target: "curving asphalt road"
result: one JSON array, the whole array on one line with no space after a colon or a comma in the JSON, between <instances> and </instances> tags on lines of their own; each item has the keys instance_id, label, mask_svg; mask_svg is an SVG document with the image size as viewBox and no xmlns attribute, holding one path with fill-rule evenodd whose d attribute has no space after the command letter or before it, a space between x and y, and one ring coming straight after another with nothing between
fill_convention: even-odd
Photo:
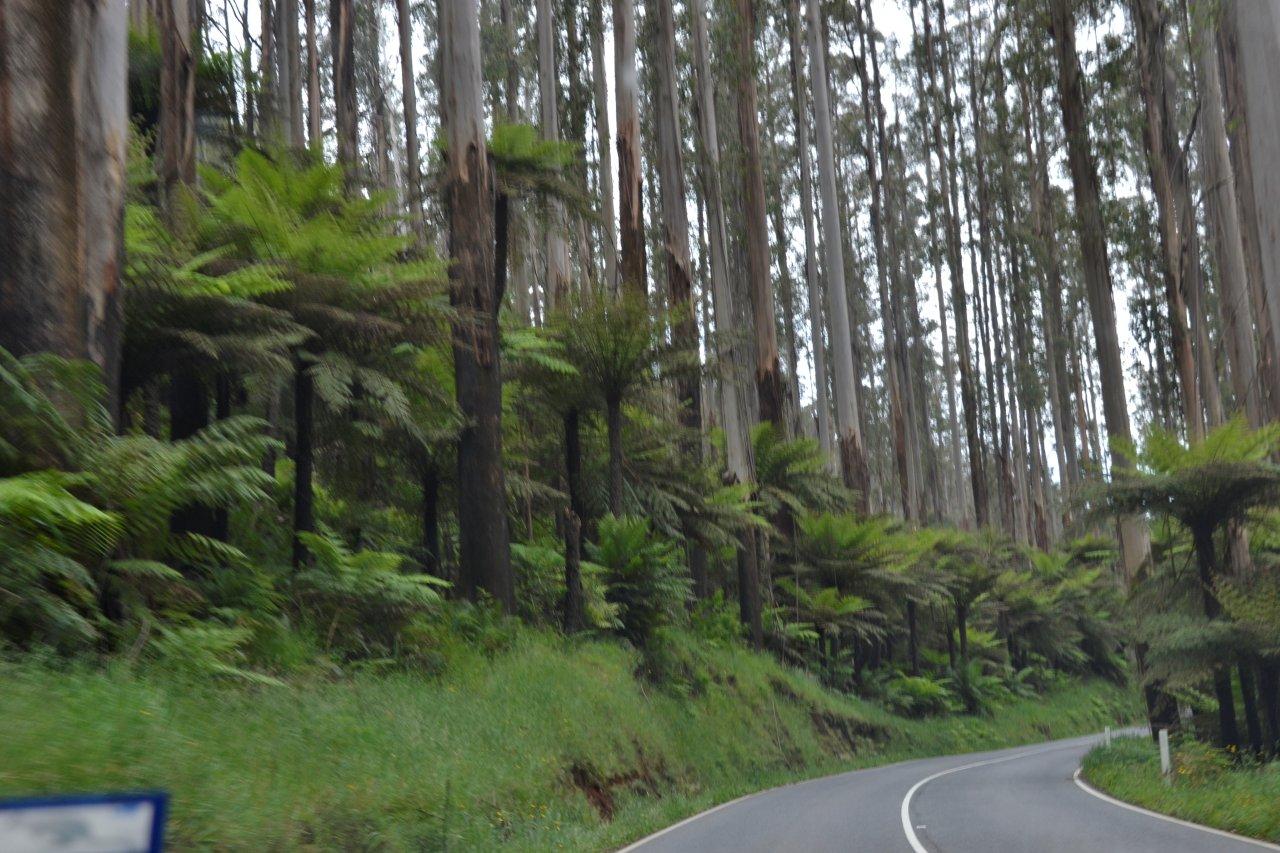
<instances>
[{"instance_id":1,"label":"curving asphalt road","mask_svg":"<svg viewBox=\"0 0 1280 853\"><path fill-rule=\"evenodd\" d=\"M1141 812L1086 790L1073 779L1082 757L1099 739L1095 736L985 753L925 759L841 774L765 791L710 810L629 846L619 853L701 853L761 851L865 851L869 853L1214 853L1255 853L1280 847L1248 840Z\"/></svg>"}]
</instances>

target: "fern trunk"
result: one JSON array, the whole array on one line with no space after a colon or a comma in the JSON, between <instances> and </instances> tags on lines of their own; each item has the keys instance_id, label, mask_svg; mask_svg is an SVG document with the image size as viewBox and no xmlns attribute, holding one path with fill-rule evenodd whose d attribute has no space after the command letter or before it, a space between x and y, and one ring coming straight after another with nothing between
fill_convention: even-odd
<instances>
[{"instance_id":1,"label":"fern trunk","mask_svg":"<svg viewBox=\"0 0 1280 853\"><path fill-rule=\"evenodd\" d=\"M292 566L295 571L301 568L308 558L308 553L298 534L304 532L314 532L314 506L313 483L314 452L313 443L314 415L314 382L307 363L297 355L294 368L294 415L295 425L294 450L295 475L294 492L294 532L292 550Z\"/></svg>"},{"instance_id":2,"label":"fern trunk","mask_svg":"<svg viewBox=\"0 0 1280 853\"><path fill-rule=\"evenodd\" d=\"M1197 559L1204 614L1210 621L1220 616L1221 608L1213 589L1218 572L1217 557L1213 540L1212 527L1198 526L1192 529L1193 541ZM1219 664L1214 667L1212 678L1215 696L1218 703L1220 746L1238 748L1240 743L1230 672L1225 665Z\"/></svg>"}]
</instances>

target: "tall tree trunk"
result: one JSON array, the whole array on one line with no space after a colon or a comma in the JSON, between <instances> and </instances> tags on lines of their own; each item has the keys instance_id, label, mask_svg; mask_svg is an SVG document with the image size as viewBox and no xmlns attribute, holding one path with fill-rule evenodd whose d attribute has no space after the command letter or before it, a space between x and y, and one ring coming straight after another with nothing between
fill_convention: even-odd
<instances>
[{"instance_id":1,"label":"tall tree trunk","mask_svg":"<svg viewBox=\"0 0 1280 853\"><path fill-rule=\"evenodd\" d=\"M425 245L426 236L422 194L422 180L417 122L417 98L412 45L412 20L409 13L408 0L396 0L401 73L402 100L405 131L406 181L408 185L408 199L411 225L420 247Z\"/></svg>"},{"instance_id":2,"label":"tall tree trunk","mask_svg":"<svg viewBox=\"0 0 1280 853\"><path fill-rule=\"evenodd\" d=\"M835 380L836 414L841 471L845 485L858 492L858 508L865 515L869 509L869 470L859 417L858 389L854 369L850 316L844 275L843 238L841 233L837 203L833 137L831 125L831 108L824 52L821 40L823 25L818 0L808 0L808 37L817 139L819 184L822 207L823 244L827 277L828 314L831 326L832 357Z\"/></svg>"},{"instance_id":3,"label":"tall tree trunk","mask_svg":"<svg viewBox=\"0 0 1280 853\"><path fill-rule=\"evenodd\" d=\"M800 214L802 218L805 238L805 275L809 307L810 339L814 365L815 404L819 442L827 458L834 459L836 454L831 419L828 373L823 330L823 290L819 276L813 218L812 169L809 130L808 105L803 78L802 29L805 12L801 10L801 0L790 0L790 65L794 118L800 174Z\"/></svg>"},{"instance_id":4,"label":"tall tree trunk","mask_svg":"<svg viewBox=\"0 0 1280 853\"><path fill-rule=\"evenodd\" d=\"M604 63L604 29L601 2L588 2L594 114L596 133L601 205L601 230L605 268L605 291L616 295L618 288L618 250L614 203L614 174L610 138L610 122L608 106L606 73Z\"/></svg>"},{"instance_id":5,"label":"tall tree trunk","mask_svg":"<svg viewBox=\"0 0 1280 853\"><path fill-rule=\"evenodd\" d=\"M511 572L502 443L502 393L498 317L503 296L494 258L496 241L494 179L486 150L482 95L479 15L476 0L458 0L440 5L441 87L442 121L446 146L444 192L450 222L451 302L460 312L452 331L458 405L465 423L458 440L458 509L461 588L472 597L484 589L509 613L514 607L514 586Z\"/></svg>"},{"instance_id":6,"label":"tall tree trunk","mask_svg":"<svg viewBox=\"0 0 1280 853\"><path fill-rule=\"evenodd\" d=\"M954 108L938 109L946 117L947 145L942 144L940 123L934 122L935 147L941 157L945 156L942 167L947 183L945 215L947 236L947 259L956 329L956 356L960 377L960 392L965 428L972 496L976 523L980 527L989 523L989 514L984 454L978 421L977 386L970 346L968 304L964 281L957 174L958 170L956 151L957 132ZM944 0L938 0L937 11L940 40L943 46L940 58L943 86L948 105L955 102L955 84L946 27L946 10ZM929 54L932 71L932 49Z\"/></svg>"},{"instance_id":7,"label":"tall tree trunk","mask_svg":"<svg viewBox=\"0 0 1280 853\"><path fill-rule=\"evenodd\" d=\"M332 57L332 65L338 161L347 169L349 181L354 181L359 164L358 135L359 115L356 94L354 50L355 9L353 0L330 0L330 38Z\"/></svg>"},{"instance_id":8,"label":"tall tree trunk","mask_svg":"<svg viewBox=\"0 0 1280 853\"><path fill-rule=\"evenodd\" d=\"M1132 440L1123 377L1123 366L1117 336L1111 277L1101 208L1098 175L1089 137L1082 73L1075 44L1074 21L1070 0L1051 0L1052 32L1057 51L1060 104L1067 141L1068 159L1075 199L1082 258L1082 269L1097 342L1097 354L1102 386L1104 415L1109 437L1113 442ZM1149 535L1144 520L1135 516L1125 516L1118 523L1123 567L1127 581L1132 582L1150 561ZM1112 470L1132 467L1132 461L1122 452L1112 450Z\"/></svg>"},{"instance_id":9,"label":"tall tree trunk","mask_svg":"<svg viewBox=\"0 0 1280 853\"><path fill-rule=\"evenodd\" d=\"M67 358L87 359L102 369L111 413L118 417L122 312L120 280L128 127L126 87L128 14L124 0L68 4L34 0L6 0L0 15L0 260L0 346L18 356L45 351Z\"/></svg>"},{"instance_id":10,"label":"tall tree trunk","mask_svg":"<svg viewBox=\"0 0 1280 853\"><path fill-rule=\"evenodd\" d=\"M1271 418L1280 417L1280 328L1274 314L1280 307L1267 291L1263 260L1262 234L1259 224L1257 200L1255 196L1245 80L1249 70L1241 66L1247 55L1242 52L1234 3L1220 5L1217 23L1217 34L1225 122L1230 143L1229 154L1235 181L1241 237L1244 253L1250 297L1263 349L1264 361L1261 366L1266 386Z\"/></svg>"},{"instance_id":11,"label":"tall tree trunk","mask_svg":"<svg viewBox=\"0 0 1280 853\"><path fill-rule=\"evenodd\" d=\"M636 24L633 0L613 0L613 33L615 60L614 80L617 127L617 149L619 165L619 202L621 241L620 273L621 291L643 299L647 291L645 235L643 211L638 104L638 77L636 63Z\"/></svg>"},{"instance_id":12,"label":"tall tree trunk","mask_svg":"<svg viewBox=\"0 0 1280 853\"><path fill-rule=\"evenodd\" d=\"M757 109L755 26L754 0L735 0L736 13L735 32L736 61L742 65L736 74L738 126L742 152L743 210L748 283L751 302L756 361L755 370L760 421L773 423L781 436L787 434L770 265L763 169L761 158Z\"/></svg>"},{"instance_id":13,"label":"tall tree trunk","mask_svg":"<svg viewBox=\"0 0 1280 853\"><path fill-rule=\"evenodd\" d=\"M304 0L305 27L307 54L307 91L308 135L307 144L313 149L318 150L323 146L321 93L320 84L320 63L317 42L315 0Z\"/></svg>"},{"instance_id":14,"label":"tall tree trunk","mask_svg":"<svg viewBox=\"0 0 1280 853\"><path fill-rule=\"evenodd\" d=\"M537 0L537 32L541 133L543 140L558 141L560 137L557 92L558 71L555 47L555 24L553 17L551 0ZM545 274L545 296L547 312L563 304L569 294L569 264L568 247L564 237L566 226L563 206L558 199L552 198L547 201L544 228Z\"/></svg>"},{"instance_id":15,"label":"tall tree trunk","mask_svg":"<svg viewBox=\"0 0 1280 853\"><path fill-rule=\"evenodd\" d=\"M683 138L676 81L677 62L674 15L671 0L657 0L658 40L655 99L657 108L660 189L668 295L673 324L672 337L676 345L690 352L696 352L698 345L697 319L692 298L692 277L683 158ZM690 371L677 379L677 392L681 426L687 431L681 450L694 466L701 464L701 379L698 372ZM693 539L692 530L687 528L691 574L705 590L706 553Z\"/></svg>"}]
</instances>

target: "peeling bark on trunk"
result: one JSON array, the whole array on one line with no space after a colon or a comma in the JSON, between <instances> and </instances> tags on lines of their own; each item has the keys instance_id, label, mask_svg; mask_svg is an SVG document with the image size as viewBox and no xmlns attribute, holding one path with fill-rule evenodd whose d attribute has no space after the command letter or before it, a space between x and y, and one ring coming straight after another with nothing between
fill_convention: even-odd
<instances>
[{"instance_id":1,"label":"peeling bark on trunk","mask_svg":"<svg viewBox=\"0 0 1280 853\"><path fill-rule=\"evenodd\" d=\"M303 0L304 6L307 58L307 98L308 120L308 145L314 149L318 149L323 145L319 60L317 42L315 0Z\"/></svg>"},{"instance_id":2,"label":"peeling bark on trunk","mask_svg":"<svg viewBox=\"0 0 1280 853\"><path fill-rule=\"evenodd\" d=\"M102 369L111 414L118 418L122 311L120 280L128 123L126 87L128 14L124 0L66 3L43 0L6 0L0 7L0 260L0 345L18 356L45 351L67 358L87 359Z\"/></svg>"},{"instance_id":3,"label":"peeling bark on trunk","mask_svg":"<svg viewBox=\"0 0 1280 853\"><path fill-rule=\"evenodd\" d=\"M482 98L479 16L475 0L460 0L440 5L442 123L446 145L444 192L449 221L451 303L461 313L453 323L452 333L458 406L466 423L458 439L458 510L461 587L472 598L484 589L509 613L514 607L514 586L511 572L502 443L502 393L498 317L503 295L495 266L495 207L494 178L486 150Z\"/></svg>"}]
</instances>

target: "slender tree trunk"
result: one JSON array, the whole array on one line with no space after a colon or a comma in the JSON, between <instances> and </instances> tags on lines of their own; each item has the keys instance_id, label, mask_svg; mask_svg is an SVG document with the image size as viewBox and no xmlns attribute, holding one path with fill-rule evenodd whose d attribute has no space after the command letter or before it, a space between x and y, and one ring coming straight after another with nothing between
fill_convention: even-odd
<instances>
[{"instance_id":1,"label":"slender tree trunk","mask_svg":"<svg viewBox=\"0 0 1280 853\"><path fill-rule=\"evenodd\" d=\"M638 103L638 77L636 65L636 24L633 0L613 0L613 17L615 108L617 120L617 147L619 166L619 198L621 249L619 274L622 292L643 298L647 290L642 190Z\"/></svg>"},{"instance_id":2,"label":"slender tree trunk","mask_svg":"<svg viewBox=\"0 0 1280 853\"><path fill-rule=\"evenodd\" d=\"M1128 411L1123 379L1123 367L1117 336L1111 278L1101 209L1098 177L1089 140L1082 74L1075 45L1074 23L1070 0L1051 0L1052 26L1058 61L1060 102L1068 148L1068 159L1076 203L1082 258L1082 269L1097 342L1098 360L1103 389L1103 408L1109 436L1112 441L1131 441ZM1132 582L1150 561L1149 535L1144 520L1135 516L1126 516L1118 522L1123 567L1127 581ZM1121 452L1112 451L1112 467L1117 470L1131 467L1132 461Z\"/></svg>"},{"instance_id":3,"label":"slender tree trunk","mask_svg":"<svg viewBox=\"0 0 1280 853\"><path fill-rule=\"evenodd\" d=\"M1157 203L1166 272L1166 298L1172 343L1183 405L1183 414L1188 437L1194 441L1204 437L1204 423L1188 325L1185 294L1202 289L1199 246L1186 171L1174 125L1165 61L1165 16L1158 0L1131 0L1131 10L1136 32L1139 89L1145 106L1144 138L1150 178Z\"/></svg>"},{"instance_id":4,"label":"slender tree trunk","mask_svg":"<svg viewBox=\"0 0 1280 853\"><path fill-rule=\"evenodd\" d=\"M956 356L960 377L961 404L963 411L975 521L980 528L989 523L989 515L984 455L978 420L977 386L970 346L967 294L964 281L959 205L960 196L957 190L956 123L953 109L939 110L945 114L948 139L946 149L942 146L940 124L934 124L935 147L945 159L942 169L948 184L945 213L947 225L947 258L956 328ZM944 87L949 102L955 102L955 85L946 28L946 12L944 0L938 0L937 9L940 39L943 44L940 62Z\"/></svg>"},{"instance_id":5,"label":"slender tree trunk","mask_svg":"<svg viewBox=\"0 0 1280 853\"><path fill-rule=\"evenodd\" d=\"M349 180L354 180L359 164L358 135L359 112L356 97L354 50L354 37L355 19L354 0L330 0L330 34L335 111L335 124L338 159L348 171Z\"/></svg>"},{"instance_id":6,"label":"slender tree trunk","mask_svg":"<svg viewBox=\"0 0 1280 853\"><path fill-rule=\"evenodd\" d=\"M619 518L622 514L624 487L624 472L623 425L620 399L615 396L609 396L606 400L606 422L608 449L609 494L609 509L612 515Z\"/></svg>"},{"instance_id":7,"label":"slender tree trunk","mask_svg":"<svg viewBox=\"0 0 1280 853\"><path fill-rule=\"evenodd\" d=\"M128 14L123 0L68 5L40 0L6 0L0 11L0 318L0 345L16 356L43 351L94 362L103 372L110 412L118 418L122 311L120 279L128 129L126 86Z\"/></svg>"},{"instance_id":8,"label":"slender tree trunk","mask_svg":"<svg viewBox=\"0 0 1280 853\"><path fill-rule=\"evenodd\" d=\"M426 237L422 195L422 180L417 122L417 97L412 45L412 23L407 0L396 0L401 72L402 101L405 130L406 181L408 185L408 197L410 218L415 236L420 246L425 245Z\"/></svg>"},{"instance_id":9,"label":"slender tree trunk","mask_svg":"<svg viewBox=\"0 0 1280 853\"><path fill-rule=\"evenodd\" d=\"M466 424L458 439L458 514L462 589L473 597L483 588L509 613L514 607L514 586L511 572L502 443L502 393L498 317L503 295L495 260L496 238L494 180L485 145L478 8L475 0L461 0L440 4L441 88L442 120L446 150L443 181L450 226L451 302L461 313L453 323L452 333L458 406Z\"/></svg>"},{"instance_id":10,"label":"slender tree trunk","mask_svg":"<svg viewBox=\"0 0 1280 853\"><path fill-rule=\"evenodd\" d=\"M320 63L317 43L315 0L304 0L304 9L307 57L307 89L308 135L307 144L313 149L319 150L323 146L321 91L320 86Z\"/></svg>"},{"instance_id":11,"label":"slender tree trunk","mask_svg":"<svg viewBox=\"0 0 1280 853\"><path fill-rule=\"evenodd\" d=\"M618 248L614 206L614 175L611 149L606 72L604 64L604 27L602 17L603 2L588 3L593 92L601 204L601 230L605 268L605 291L616 295L618 288Z\"/></svg>"},{"instance_id":12,"label":"slender tree trunk","mask_svg":"<svg viewBox=\"0 0 1280 853\"><path fill-rule=\"evenodd\" d=\"M566 588L563 617L566 634L583 629L585 606L580 567L582 524L584 513L582 504L580 423L578 410L574 408L566 412L563 419L566 479L568 503L564 510L565 581Z\"/></svg>"},{"instance_id":13,"label":"slender tree trunk","mask_svg":"<svg viewBox=\"0 0 1280 853\"><path fill-rule=\"evenodd\" d=\"M846 486L857 491L859 510L865 515L869 508L869 470L859 417L858 387L855 375L843 252L843 238L841 233L837 203L831 111L824 52L821 41L823 25L818 0L808 0L808 35L817 137L819 184L822 207L823 242L827 280L828 314L831 326L832 358L835 378L836 422L842 476Z\"/></svg>"},{"instance_id":14,"label":"slender tree trunk","mask_svg":"<svg viewBox=\"0 0 1280 853\"><path fill-rule=\"evenodd\" d=\"M823 329L823 292L818 268L813 218L812 172L807 99L803 81L801 37L804 15L801 9L801 0L790 0L790 64L793 105L800 173L800 210L805 236L805 275L809 307L810 337L814 366L815 404L819 442L827 458L834 459L835 455L829 396L829 385Z\"/></svg>"}]
</instances>

